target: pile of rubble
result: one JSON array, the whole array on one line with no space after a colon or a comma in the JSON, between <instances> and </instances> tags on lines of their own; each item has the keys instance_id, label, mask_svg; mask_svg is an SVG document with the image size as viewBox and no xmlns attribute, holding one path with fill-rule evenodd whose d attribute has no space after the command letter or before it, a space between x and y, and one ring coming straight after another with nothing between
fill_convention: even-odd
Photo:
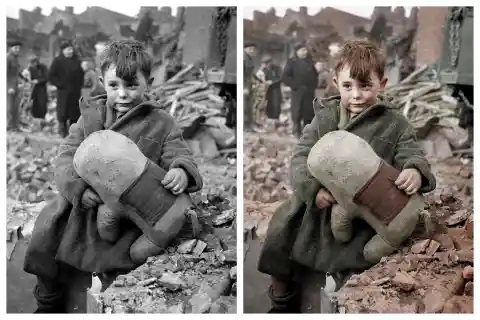
<instances>
[{"instance_id":1,"label":"pile of rubble","mask_svg":"<svg viewBox=\"0 0 480 320\"><path fill-rule=\"evenodd\" d=\"M194 239L183 236L178 239L161 255L150 258L145 264L125 275L118 277L108 290L96 297L103 303L101 310L94 308L93 312L129 312L236 313L236 205L236 162L234 157L210 159L199 157L197 160L200 172L204 180L204 189L191 195L204 232ZM25 244L17 245L28 240L32 232L34 223L40 211L57 192L53 180L53 161L62 139L51 135L46 131L33 128L33 133L8 133L7 142L7 190L8 195L7 232L7 259L15 252L25 250ZM15 302L9 301L9 308L17 308L20 301L31 299L31 290L17 294ZM12 268L19 268L10 262ZM17 274L8 274L15 278Z\"/></svg>"},{"instance_id":2,"label":"pile of rubble","mask_svg":"<svg viewBox=\"0 0 480 320\"><path fill-rule=\"evenodd\" d=\"M7 137L7 197L18 201L35 202L46 200L56 189L53 182L53 160L57 153L57 146L47 147L51 144L51 138L45 136L43 140L38 137L29 138L28 136L9 134Z\"/></svg>"},{"instance_id":3,"label":"pile of rubble","mask_svg":"<svg viewBox=\"0 0 480 320\"><path fill-rule=\"evenodd\" d=\"M259 201L264 203L268 203L286 199L291 193L288 176L288 165L290 158L291 151L295 143L294 138L287 136L279 136L267 135L263 136L253 135L245 135L244 139L245 143L244 150L244 199Z\"/></svg>"},{"instance_id":4,"label":"pile of rubble","mask_svg":"<svg viewBox=\"0 0 480 320\"><path fill-rule=\"evenodd\" d=\"M235 130L226 126L226 116L225 102L223 98L219 96L220 88L208 83L201 70L192 64L186 67L164 83L152 89L150 93L151 97L159 102L164 110L174 117L179 125L183 130L183 134L195 155L201 155L205 158L213 158L217 157L221 154L236 154L236 139Z\"/></svg>"},{"instance_id":5,"label":"pile of rubble","mask_svg":"<svg viewBox=\"0 0 480 320\"><path fill-rule=\"evenodd\" d=\"M338 303L340 312L345 313L473 313L473 212L464 208L464 204L451 196L444 196L441 200L429 204L429 211L438 223L436 232L430 237L426 239L413 239L408 243L396 254L383 258L381 262L361 274L352 276L340 290L332 294L332 298Z\"/></svg>"},{"instance_id":6,"label":"pile of rubble","mask_svg":"<svg viewBox=\"0 0 480 320\"><path fill-rule=\"evenodd\" d=\"M28 132L32 132L39 133L46 136L55 136L58 132L58 123L56 115L56 103L54 103L56 92L56 88L52 86L48 85L47 90L48 99L47 110L46 114L44 119L36 119L32 117L30 107L27 102L29 99L32 91L32 87L27 83L24 83L19 86L20 91L20 95L25 102L20 105L21 119L21 124L24 130Z\"/></svg>"},{"instance_id":7,"label":"pile of rubble","mask_svg":"<svg viewBox=\"0 0 480 320\"><path fill-rule=\"evenodd\" d=\"M398 84L386 88L384 93L392 98L392 105L397 108L406 117L407 117L416 130L417 137L422 140L421 144L430 159L441 160L446 159L456 154L465 154L469 155L473 154L473 150L469 148L468 135L467 131L459 127L459 121L457 117L458 112L457 107L457 102L451 95L453 90L437 81L431 80L433 76L430 73L434 70L429 70L426 66L422 66Z\"/></svg>"},{"instance_id":8,"label":"pile of rubble","mask_svg":"<svg viewBox=\"0 0 480 320\"><path fill-rule=\"evenodd\" d=\"M203 232L197 239L177 239L163 254L149 258L146 263L125 275L118 276L109 288L101 293L88 293L89 303L87 307L89 313L236 313L237 272L236 247L236 211L227 200L215 195L210 197L207 202L198 204L199 215L203 221Z\"/></svg>"}]
</instances>

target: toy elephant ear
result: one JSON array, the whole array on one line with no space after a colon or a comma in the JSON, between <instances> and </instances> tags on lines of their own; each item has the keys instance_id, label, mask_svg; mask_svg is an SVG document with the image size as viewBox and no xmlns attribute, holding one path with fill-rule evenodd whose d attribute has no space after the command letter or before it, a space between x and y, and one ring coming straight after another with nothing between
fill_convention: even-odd
<instances>
[{"instance_id":1,"label":"toy elephant ear","mask_svg":"<svg viewBox=\"0 0 480 320\"><path fill-rule=\"evenodd\" d=\"M104 202L107 195L119 198L124 191L141 175L145 168L148 160L133 141L121 134L110 130L101 130L90 134L78 147L73 159L74 167L78 175L97 192Z\"/></svg>"},{"instance_id":2,"label":"toy elephant ear","mask_svg":"<svg viewBox=\"0 0 480 320\"><path fill-rule=\"evenodd\" d=\"M327 133L314 145L309 154L307 161L307 166L313 177L314 177L333 194L340 185L342 188L342 193L354 196L375 173L378 170L381 160L370 145L363 139L349 132L342 130L338 130Z\"/></svg>"}]
</instances>

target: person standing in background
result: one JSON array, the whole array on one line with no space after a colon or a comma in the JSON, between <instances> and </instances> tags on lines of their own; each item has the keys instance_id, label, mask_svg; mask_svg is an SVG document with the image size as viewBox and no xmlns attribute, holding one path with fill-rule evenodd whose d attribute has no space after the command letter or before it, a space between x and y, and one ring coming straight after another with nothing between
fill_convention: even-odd
<instances>
[{"instance_id":1,"label":"person standing in background","mask_svg":"<svg viewBox=\"0 0 480 320\"><path fill-rule=\"evenodd\" d=\"M316 62L315 65L315 69L317 70L318 74L318 83L316 92L316 96L319 97L324 98L322 97L327 97L327 90L329 85L329 81L331 81L330 77L330 73L328 69L326 68L326 64L323 62Z\"/></svg>"},{"instance_id":2,"label":"person standing in background","mask_svg":"<svg viewBox=\"0 0 480 320\"><path fill-rule=\"evenodd\" d=\"M81 62L75 52L71 41L65 40L60 44L61 52L54 60L49 71L49 80L51 84L57 87L57 117L59 124L59 134L63 137L67 136L70 125L76 122L80 116L79 101L84 79L84 72L81 66Z\"/></svg>"},{"instance_id":3,"label":"person standing in background","mask_svg":"<svg viewBox=\"0 0 480 320\"><path fill-rule=\"evenodd\" d=\"M47 111L48 100L47 87L48 68L45 64L41 63L37 55L34 55L30 58L28 70L30 75L30 82L32 86L31 99L32 103L31 112L32 117L36 119L44 119Z\"/></svg>"},{"instance_id":4,"label":"person standing in background","mask_svg":"<svg viewBox=\"0 0 480 320\"><path fill-rule=\"evenodd\" d=\"M302 133L303 127L311 122L314 116L313 103L318 82L318 72L315 67L315 63L309 54L307 46L303 43L299 43L294 46L295 53L294 56L288 60L282 75L282 82L286 85L291 88L292 92L291 97L291 113L293 125L293 133L299 138Z\"/></svg>"},{"instance_id":5,"label":"person standing in background","mask_svg":"<svg viewBox=\"0 0 480 320\"><path fill-rule=\"evenodd\" d=\"M244 95L244 131L251 131L253 126L253 89L253 80L255 69L254 58L257 52L256 44L247 41L244 45L243 73Z\"/></svg>"},{"instance_id":6,"label":"person standing in background","mask_svg":"<svg viewBox=\"0 0 480 320\"><path fill-rule=\"evenodd\" d=\"M87 100L92 97L100 94L99 85L99 78L97 74L95 64L92 59L86 58L88 59L83 60L81 64L82 68L84 72L84 79L82 91L82 97Z\"/></svg>"},{"instance_id":7,"label":"person standing in background","mask_svg":"<svg viewBox=\"0 0 480 320\"><path fill-rule=\"evenodd\" d=\"M18 57L20 53L22 43L19 41L12 41L8 43L9 48L9 52L7 54L7 123L7 130L16 131L20 131L19 127L20 121L20 114L18 96L18 91L19 77L24 78L21 74L21 69L18 61Z\"/></svg>"},{"instance_id":8,"label":"person standing in background","mask_svg":"<svg viewBox=\"0 0 480 320\"><path fill-rule=\"evenodd\" d=\"M266 99L266 114L267 118L271 119L278 120L281 112L282 95L281 90L281 79L282 71L281 67L275 64L270 56L265 56L262 60L262 66L257 73L257 77L263 80L267 85L265 101Z\"/></svg>"}]
</instances>

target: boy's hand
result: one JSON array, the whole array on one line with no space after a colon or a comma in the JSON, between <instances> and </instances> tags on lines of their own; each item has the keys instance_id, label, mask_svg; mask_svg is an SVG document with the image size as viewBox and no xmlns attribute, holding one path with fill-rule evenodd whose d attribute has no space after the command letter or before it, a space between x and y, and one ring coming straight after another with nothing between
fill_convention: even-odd
<instances>
[{"instance_id":1,"label":"boy's hand","mask_svg":"<svg viewBox=\"0 0 480 320\"><path fill-rule=\"evenodd\" d=\"M162 181L163 186L167 189L171 190L174 195L176 195L180 194L184 192L188 185L188 178L186 173L183 169L179 168L174 168L169 170Z\"/></svg>"},{"instance_id":2,"label":"boy's hand","mask_svg":"<svg viewBox=\"0 0 480 320\"><path fill-rule=\"evenodd\" d=\"M328 190L324 189L320 189L316 196L315 202L318 208L322 209L325 208L329 207L331 205L336 203L336 201L333 197Z\"/></svg>"},{"instance_id":3,"label":"boy's hand","mask_svg":"<svg viewBox=\"0 0 480 320\"><path fill-rule=\"evenodd\" d=\"M87 188L84 192L82 196L81 202L84 207L90 209L88 208L93 208L103 203L103 202L99 196L91 188Z\"/></svg>"},{"instance_id":4,"label":"boy's hand","mask_svg":"<svg viewBox=\"0 0 480 320\"><path fill-rule=\"evenodd\" d=\"M422 178L418 170L413 168L411 168L402 170L395 183L398 189L403 190L409 195L411 195L417 192L421 186L421 182Z\"/></svg>"}]
</instances>

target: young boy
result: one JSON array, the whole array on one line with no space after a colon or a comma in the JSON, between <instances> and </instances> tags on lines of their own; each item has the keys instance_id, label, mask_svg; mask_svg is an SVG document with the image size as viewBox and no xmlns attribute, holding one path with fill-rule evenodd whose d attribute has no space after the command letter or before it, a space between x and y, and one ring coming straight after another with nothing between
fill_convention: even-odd
<instances>
[{"instance_id":1,"label":"young boy","mask_svg":"<svg viewBox=\"0 0 480 320\"><path fill-rule=\"evenodd\" d=\"M62 280L64 267L61 257L57 251L58 243L68 237L64 232L65 221L76 212L83 210L79 216L91 210L96 210L102 201L95 191L80 178L74 169L73 158L79 145L92 132L110 128L115 124L115 130L133 140L147 157L167 172L162 182L163 186L176 195L186 192L194 192L200 190L203 182L195 162L179 128L172 117L160 109L156 102L147 100L146 92L151 82L150 75L153 60L138 41L121 40L112 42L105 50L101 64L102 81L107 94L87 100L81 99L80 106L82 114L77 123L71 126L69 134L65 141L60 147L56 165L55 180L60 196L47 205L37 220L31 244L26 255L24 270L36 275L39 280L34 292L38 305L37 313L58 313L65 312L65 287ZM116 243L118 253L110 256L116 262L109 262L112 268L125 269L134 267L128 258L121 258L128 256L130 242L119 249ZM145 190L145 197L149 197L150 190ZM78 234L87 232L84 230L75 230ZM90 262L91 257L80 257ZM71 251L71 255L80 253Z\"/></svg>"},{"instance_id":2,"label":"young boy","mask_svg":"<svg viewBox=\"0 0 480 320\"><path fill-rule=\"evenodd\" d=\"M342 244L335 241L331 231L329 209L335 201L331 194L314 179L307 169L307 157L314 144L326 133L336 130L346 130L366 140L380 157L401 171L395 183L399 189L409 194L430 192L436 187L436 181L430 170L430 166L416 140L415 131L406 118L389 107L389 102L378 93L385 88L387 80L384 76L385 58L380 50L370 42L355 40L346 42L336 57L334 84L338 88L340 95L314 102L315 118L305 128L299 142L294 149L290 167L290 173L293 195L291 199L278 208L270 223L266 240L259 261L258 270L272 276L272 283L269 292L273 307L269 313L296 313L300 311L299 294L300 290L298 277L302 268L319 272L335 274L366 270L371 265L363 258L363 247L374 234L373 229L362 221L356 225L354 238L347 244Z\"/></svg>"}]
</instances>

